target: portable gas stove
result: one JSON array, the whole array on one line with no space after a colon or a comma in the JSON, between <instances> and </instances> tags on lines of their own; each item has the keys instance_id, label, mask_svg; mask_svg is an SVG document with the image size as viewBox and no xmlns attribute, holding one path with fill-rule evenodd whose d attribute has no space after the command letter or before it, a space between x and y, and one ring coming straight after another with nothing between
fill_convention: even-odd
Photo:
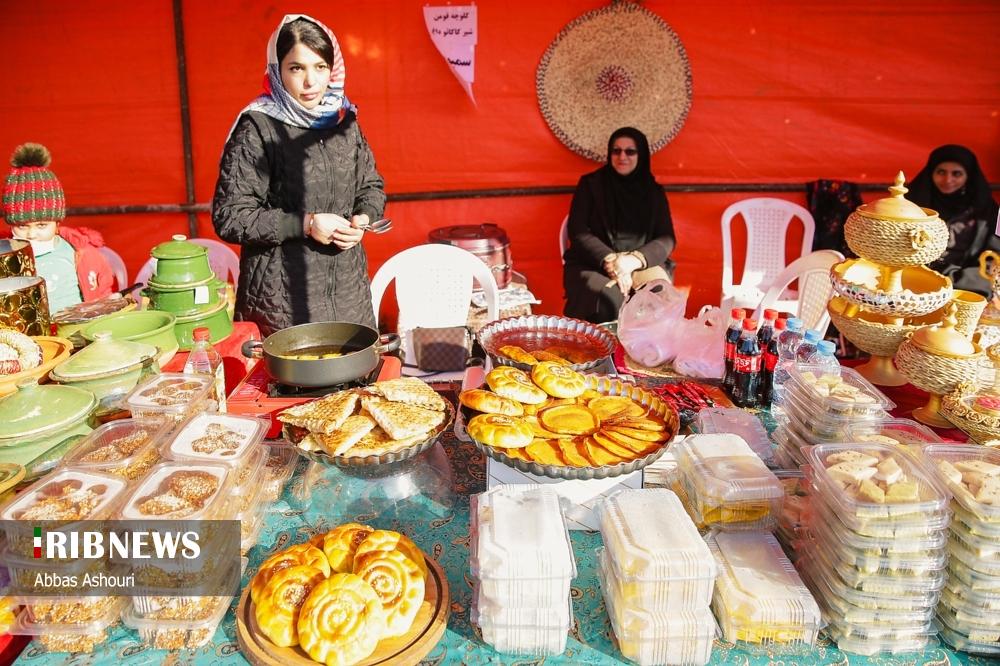
<instances>
[{"instance_id":1,"label":"portable gas stove","mask_svg":"<svg viewBox=\"0 0 1000 666\"><path fill-rule=\"evenodd\" d=\"M267 434L268 439L279 437L281 432L281 424L276 417L279 412L292 406L341 390L365 386L377 381L397 378L401 376L401 362L396 356L384 355L374 370L367 376L332 386L317 388L306 388L281 384L268 375L262 362L258 362L227 398L227 409L229 413L256 416L269 419L272 424Z\"/></svg>"}]
</instances>

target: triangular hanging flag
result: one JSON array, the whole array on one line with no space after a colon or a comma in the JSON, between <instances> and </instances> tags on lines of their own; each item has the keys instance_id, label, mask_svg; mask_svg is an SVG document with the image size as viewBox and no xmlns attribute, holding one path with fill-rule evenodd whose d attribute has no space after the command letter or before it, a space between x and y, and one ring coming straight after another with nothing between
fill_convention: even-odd
<instances>
[{"instance_id":1,"label":"triangular hanging flag","mask_svg":"<svg viewBox=\"0 0 1000 666\"><path fill-rule=\"evenodd\" d=\"M477 42L477 5L463 6L424 6L425 24L433 42L472 101L475 104L472 88L475 66L475 46Z\"/></svg>"}]
</instances>

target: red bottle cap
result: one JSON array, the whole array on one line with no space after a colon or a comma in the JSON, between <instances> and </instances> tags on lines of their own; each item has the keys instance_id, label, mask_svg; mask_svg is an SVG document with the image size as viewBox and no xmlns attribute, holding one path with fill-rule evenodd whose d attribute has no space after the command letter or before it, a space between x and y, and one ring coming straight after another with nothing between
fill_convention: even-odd
<instances>
[{"instance_id":1,"label":"red bottle cap","mask_svg":"<svg viewBox=\"0 0 1000 666\"><path fill-rule=\"evenodd\" d=\"M198 327L193 330L193 341L206 341L210 340L210 330L205 327Z\"/></svg>"},{"instance_id":2,"label":"red bottle cap","mask_svg":"<svg viewBox=\"0 0 1000 666\"><path fill-rule=\"evenodd\" d=\"M745 311L739 308L735 308L731 310L731 318L736 320L740 320L744 319L745 315Z\"/></svg>"},{"instance_id":3,"label":"red bottle cap","mask_svg":"<svg viewBox=\"0 0 1000 666\"><path fill-rule=\"evenodd\" d=\"M742 328L746 331L756 331L757 327L757 321L752 319L747 318L743 320Z\"/></svg>"},{"instance_id":4,"label":"red bottle cap","mask_svg":"<svg viewBox=\"0 0 1000 666\"><path fill-rule=\"evenodd\" d=\"M788 312L779 312L778 316L779 317L777 318L782 320L792 318L792 314Z\"/></svg>"},{"instance_id":5,"label":"red bottle cap","mask_svg":"<svg viewBox=\"0 0 1000 666\"><path fill-rule=\"evenodd\" d=\"M775 330L785 330L787 326L787 320L782 318L778 318L774 323Z\"/></svg>"},{"instance_id":6,"label":"red bottle cap","mask_svg":"<svg viewBox=\"0 0 1000 666\"><path fill-rule=\"evenodd\" d=\"M765 309L763 315L764 313L764 319L772 322L776 320L778 316L778 312L773 309Z\"/></svg>"}]
</instances>

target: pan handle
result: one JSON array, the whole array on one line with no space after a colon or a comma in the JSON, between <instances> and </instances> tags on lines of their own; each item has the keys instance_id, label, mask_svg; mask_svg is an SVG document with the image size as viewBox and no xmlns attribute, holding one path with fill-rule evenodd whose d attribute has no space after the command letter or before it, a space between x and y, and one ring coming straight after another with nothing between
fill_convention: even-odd
<instances>
[{"instance_id":1,"label":"pan handle","mask_svg":"<svg viewBox=\"0 0 1000 666\"><path fill-rule=\"evenodd\" d=\"M375 347L375 352L380 355L393 352L399 349L401 345L401 340L398 334L391 333L379 335L379 343Z\"/></svg>"},{"instance_id":2,"label":"pan handle","mask_svg":"<svg viewBox=\"0 0 1000 666\"><path fill-rule=\"evenodd\" d=\"M259 359L263 358L263 342L256 340L249 340L244 342L241 348L241 351L244 356L249 359Z\"/></svg>"}]
</instances>

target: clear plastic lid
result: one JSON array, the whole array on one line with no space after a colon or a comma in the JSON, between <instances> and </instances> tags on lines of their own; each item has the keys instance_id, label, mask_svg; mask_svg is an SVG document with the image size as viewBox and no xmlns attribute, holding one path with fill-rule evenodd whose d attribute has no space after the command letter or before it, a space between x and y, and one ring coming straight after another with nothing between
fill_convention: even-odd
<instances>
[{"instance_id":1,"label":"clear plastic lid","mask_svg":"<svg viewBox=\"0 0 1000 666\"><path fill-rule=\"evenodd\" d=\"M152 377L138 384L126 397L124 403L135 418L150 415L164 415L178 419L189 413L194 406L208 401L214 382L213 378L201 375L190 375L178 373L163 373Z\"/></svg>"},{"instance_id":2,"label":"clear plastic lid","mask_svg":"<svg viewBox=\"0 0 1000 666\"><path fill-rule=\"evenodd\" d=\"M989 608L984 608L965 599L947 589L942 591L941 601L938 607L939 612L946 609L958 623L950 622L948 623L966 633L973 628L977 629L994 630L1000 633L1000 612Z\"/></svg>"},{"instance_id":3,"label":"clear plastic lid","mask_svg":"<svg viewBox=\"0 0 1000 666\"><path fill-rule=\"evenodd\" d=\"M63 458L63 465L95 470L131 480L137 479L161 459L158 449L165 431L163 424L154 421L135 419L122 419L107 423L92 431Z\"/></svg>"},{"instance_id":4,"label":"clear plastic lid","mask_svg":"<svg viewBox=\"0 0 1000 666\"><path fill-rule=\"evenodd\" d=\"M680 471L687 476L700 495L725 502L756 501L783 497L783 490L774 475L741 437L727 434L691 435L678 448L678 466Z\"/></svg>"},{"instance_id":5,"label":"clear plastic lid","mask_svg":"<svg viewBox=\"0 0 1000 666\"><path fill-rule=\"evenodd\" d=\"M173 650L198 648L208 643L214 635L219 624L229 608L231 597L210 597L216 600L207 616L197 619L174 619L162 611L154 613L149 617L142 617L131 605L122 612L122 620L125 625L138 631L141 641L157 649Z\"/></svg>"},{"instance_id":6,"label":"clear plastic lid","mask_svg":"<svg viewBox=\"0 0 1000 666\"><path fill-rule=\"evenodd\" d=\"M743 623L785 625L819 625L821 612L773 535L766 533L711 533L706 540L719 566L719 575L716 582L715 598L722 597L724 604L737 624Z\"/></svg>"},{"instance_id":7,"label":"clear plastic lid","mask_svg":"<svg viewBox=\"0 0 1000 666\"><path fill-rule=\"evenodd\" d=\"M1000 563L1000 540L989 537L984 537L972 534L966 526L960 521L953 521L950 527L953 540L982 560L994 563Z\"/></svg>"},{"instance_id":8,"label":"clear plastic lid","mask_svg":"<svg viewBox=\"0 0 1000 666\"><path fill-rule=\"evenodd\" d=\"M547 579L526 579L506 578L486 579L480 580L473 578L474 594L480 594L481 598L495 605L510 606L517 606L525 608L550 608L560 604L570 595L572 577Z\"/></svg>"},{"instance_id":9,"label":"clear plastic lid","mask_svg":"<svg viewBox=\"0 0 1000 666\"><path fill-rule=\"evenodd\" d=\"M845 634L837 629L828 628L828 632L841 651L866 656L873 656L879 654L904 654L921 652L927 647L931 640L931 633L893 638L890 632L885 632L889 638L861 637L851 634Z\"/></svg>"},{"instance_id":10,"label":"clear plastic lid","mask_svg":"<svg viewBox=\"0 0 1000 666\"><path fill-rule=\"evenodd\" d=\"M101 520L109 517L125 495L127 482L119 477L76 467L65 467L35 482L4 507L0 519L7 521L64 521ZM7 533L10 544L28 533L20 534L21 530L8 528Z\"/></svg>"},{"instance_id":11,"label":"clear plastic lid","mask_svg":"<svg viewBox=\"0 0 1000 666\"><path fill-rule=\"evenodd\" d=\"M947 620L939 616L934 622L934 626L943 641L958 651L995 657L1000 655L1000 632L985 634L980 637L988 639L984 641L972 641L970 635L962 633L947 624ZM980 632L974 632L979 639Z\"/></svg>"},{"instance_id":12,"label":"clear plastic lid","mask_svg":"<svg viewBox=\"0 0 1000 666\"><path fill-rule=\"evenodd\" d=\"M196 464L180 462L166 462L155 466L130 495L119 514L119 518L125 520L161 520L165 519L208 520L225 518L223 514L229 505L232 468L220 463L201 462Z\"/></svg>"},{"instance_id":13,"label":"clear plastic lid","mask_svg":"<svg viewBox=\"0 0 1000 666\"><path fill-rule=\"evenodd\" d=\"M260 418L216 413L201 413L193 416L184 423L164 449L164 456L170 460L187 461L210 461L236 466L244 464L251 453L255 452L269 427L269 423Z\"/></svg>"},{"instance_id":14,"label":"clear plastic lid","mask_svg":"<svg viewBox=\"0 0 1000 666\"><path fill-rule=\"evenodd\" d=\"M818 567L822 568L831 576L835 575L849 587L861 591L896 598L907 598L909 603L922 602L930 595L936 595L943 588L946 576L944 570L932 571L922 577L883 575L864 573L853 567L839 561L821 548L813 546L807 548L810 556Z\"/></svg>"},{"instance_id":15,"label":"clear plastic lid","mask_svg":"<svg viewBox=\"0 0 1000 666\"><path fill-rule=\"evenodd\" d=\"M980 593L995 593L1000 594L1000 577L982 573L972 568L957 557L952 557L949 561L947 572L949 576L955 578L970 591Z\"/></svg>"},{"instance_id":16,"label":"clear plastic lid","mask_svg":"<svg viewBox=\"0 0 1000 666\"><path fill-rule=\"evenodd\" d=\"M844 367L832 368L823 365L811 364L797 364L789 367L789 380L786 385L787 393L800 399L804 404L811 405L830 415L865 418L876 416L895 407L895 403L853 369Z\"/></svg>"},{"instance_id":17,"label":"clear plastic lid","mask_svg":"<svg viewBox=\"0 0 1000 666\"><path fill-rule=\"evenodd\" d=\"M965 565L969 568L986 576L1000 576L1000 562L992 558L986 559L980 557L974 549L969 547L961 538L952 538L948 543L947 549L952 562L958 561Z\"/></svg>"},{"instance_id":18,"label":"clear plastic lid","mask_svg":"<svg viewBox=\"0 0 1000 666\"><path fill-rule=\"evenodd\" d=\"M616 575L624 581L645 580L715 578L717 570L707 546L676 495L667 489L635 489L618 492L602 502L597 509L602 537Z\"/></svg>"},{"instance_id":19,"label":"clear plastic lid","mask_svg":"<svg viewBox=\"0 0 1000 666\"><path fill-rule=\"evenodd\" d=\"M532 578L536 579L572 577L576 575L575 561L558 494L553 489L531 485L502 485L472 497L470 510L474 547L470 560L472 575L480 579L511 578Z\"/></svg>"},{"instance_id":20,"label":"clear plastic lid","mask_svg":"<svg viewBox=\"0 0 1000 666\"><path fill-rule=\"evenodd\" d=\"M883 419L884 420L858 422L851 425L848 429L848 434L852 441L880 441L884 443L901 445L908 448L913 447L920 448L926 444L939 443L943 442L940 436L928 427L910 419L895 418ZM886 440L870 439L865 439L865 437L880 436Z\"/></svg>"},{"instance_id":21,"label":"clear plastic lid","mask_svg":"<svg viewBox=\"0 0 1000 666\"><path fill-rule=\"evenodd\" d=\"M875 422L889 418L889 413L882 411L865 417L839 416L821 412L817 412L815 406L810 407L808 403L802 402L800 398L788 396L783 403L783 409L790 423L804 441L808 441L815 444L826 443L835 443L846 441L848 429L860 422Z\"/></svg>"},{"instance_id":22,"label":"clear plastic lid","mask_svg":"<svg viewBox=\"0 0 1000 666\"><path fill-rule=\"evenodd\" d=\"M948 523L948 495L913 458L900 452L896 447L875 443L820 444L807 451L806 458L812 469L814 484L832 509L850 528L860 532L860 523L880 522L885 523L920 522L941 527Z\"/></svg>"},{"instance_id":23,"label":"clear plastic lid","mask_svg":"<svg viewBox=\"0 0 1000 666\"><path fill-rule=\"evenodd\" d=\"M926 465L951 491L957 503L981 520L989 522L1000 522L1000 450L977 445L932 444L924 447L923 451L926 461Z\"/></svg>"},{"instance_id":24,"label":"clear plastic lid","mask_svg":"<svg viewBox=\"0 0 1000 666\"><path fill-rule=\"evenodd\" d=\"M814 536L818 546L828 552L833 559L844 565L852 567L862 574L906 577L922 576L932 571L943 570L947 561L947 555L943 545L936 549L889 555L883 555L880 549L857 548L838 538L834 530L830 529L821 520L810 524L809 529Z\"/></svg>"},{"instance_id":25,"label":"clear plastic lid","mask_svg":"<svg viewBox=\"0 0 1000 666\"><path fill-rule=\"evenodd\" d=\"M935 609L932 605L915 609L892 609L860 607L850 602L848 598L838 594L829 583L827 577L823 572L812 567L801 567L800 572L803 580L814 594L814 598L822 600L823 604L834 614L845 622L852 624L890 624L897 625L926 623L933 617Z\"/></svg>"},{"instance_id":26,"label":"clear plastic lid","mask_svg":"<svg viewBox=\"0 0 1000 666\"><path fill-rule=\"evenodd\" d=\"M1000 522L985 521L967 510L963 506L953 499L950 505L952 512L952 524L960 523L969 533L979 536L996 540L1000 540Z\"/></svg>"},{"instance_id":27,"label":"clear plastic lid","mask_svg":"<svg viewBox=\"0 0 1000 666\"><path fill-rule=\"evenodd\" d=\"M745 410L737 408L710 408L701 410L696 417L696 424L699 432L706 434L734 434L740 436L761 459L765 461L771 460L773 453L771 442L766 429L757 416Z\"/></svg>"},{"instance_id":28,"label":"clear plastic lid","mask_svg":"<svg viewBox=\"0 0 1000 666\"><path fill-rule=\"evenodd\" d=\"M961 580L958 576L954 575L954 571L949 570L949 577L946 582L945 590L949 592L964 603L971 607L992 611L1000 611L1000 589L977 591ZM999 589L1000 581L996 581Z\"/></svg>"},{"instance_id":29,"label":"clear plastic lid","mask_svg":"<svg viewBox=\"0 0 1000 666\"><path fill-rule=\"evenodd\" d=\"M814 548L808 548L797 562L800 571L808 571L810 577L813 581L821 579L825 585L840 599L858 609L876 611L894 611L910 613L922 613L934 608L938 603L939 591L926 591L922 595L904 596L896 596L856 589L846 584L834 570L816 553ZM813 598L820 598L822 594L817 594Z\"/></svg>"},{"instance_id":30,"label":"clear plastic lid","mask_svg":"<svg viewBox=\"0 0 1000 666\"><path fill-rule=\"evenodd\" d=\"M497 604L479 595L474 595L470 615L470 622L480 627L507 628L543 628L567 632L572 625L572 602L568 597L557 604L546 608L529 608Z\"/></svg>"},{"instance_id":31,"label":"clear plastic lid","mask_svg":"<svg viewBox=\"0 0 1000 666\"><path fill-rule=\"evenodd\" d=\"M60 634L82 636L94 635L102 632L117 621L123 609L127 604L127 597L116 597L115 602L104 607L100 615L81 622L37 622L33 620L32 611L26 608L22 609L18 616L14 626L10 630L10 634L40 637L49 634Z\"/></svg>"},{"instance_id":32,"label":"clear plastic lid","mask_svg":"<svg viewBox=\"0 0 1000 666\"><path fill-rule=\"evenodd\" d=\"M615 588L620 608L633 607L652 611L675 612L697 607L707 607L711 602L714 585L714 577L665 580L646 580L636 579L624 581L618 577L605 548L597 548L599 566L606 571L609 582Z\"/></svg>"}]
</instances>

